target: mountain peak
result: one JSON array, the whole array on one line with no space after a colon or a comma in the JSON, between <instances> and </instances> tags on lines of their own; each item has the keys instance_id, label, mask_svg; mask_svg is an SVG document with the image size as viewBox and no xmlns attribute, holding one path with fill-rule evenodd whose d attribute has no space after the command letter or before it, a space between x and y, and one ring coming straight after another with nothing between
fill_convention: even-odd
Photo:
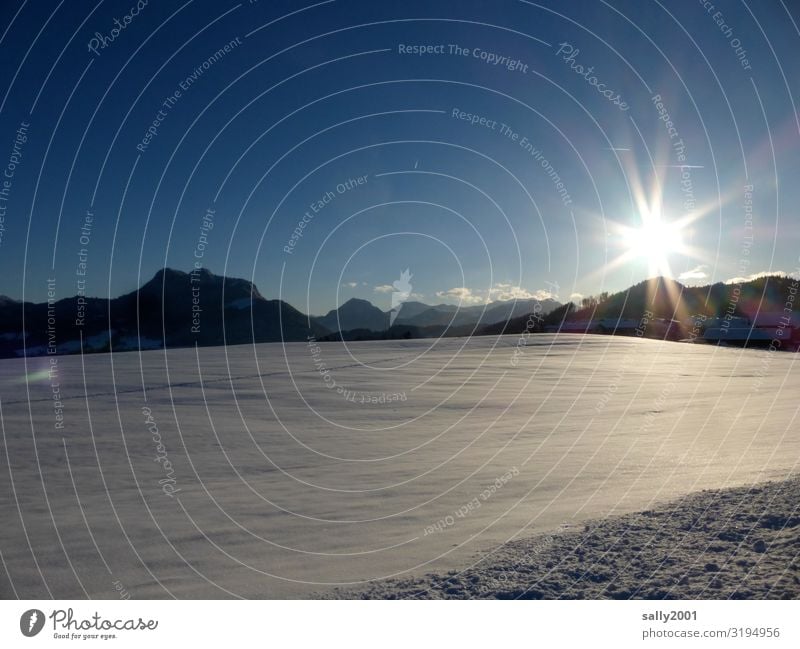
<instances>
[{"instance_id":1,"label":"mountain peak","mask_svg":"<svg viewBox=\"0 0 800 649\"><path fill-rule=\"evenodd\" d=\"M166 267L157 270L152 279L147 283L156 282L162 283L173 279L182 278L188 275L182 271Z\"/></svg>"},{"instance_id":2,"label":"mountain peak","mask_svg":"<svg viewBox=\"0 0 800 649\"><path fill-rule=\"evenodd\" d=\"M183 271L165 267L157 271L151 280L144 284L139 290L141 294L168 292L181 290L190 283L199 287L207 293L214 293L221 292L224 286L226 301L246 298L251 299L264 299L255 285L249 280L221 275L217 275L205 268L194 270L188 273Z\"/></svg>"},{"instance_id":3,"label":"mountain peak","mask_svg":"<svg viewBox=\"0 0 800 649\"><path fill-rule=\"evenodd\" d=\"M348 305L354 306L358 305L359 306L367 306L371 307L374 306L371 302L365 299L360 298L352 297L341 305L339 308L342 308Z\"/></svg>"},{"instance_id":4,"label":"mountain peak","mask_svg":"<svg viewBox=\"0 0 800 649\"><path fill-rule=\"evenodd\" d=\"M324 326L334 332L360 328L370 329L374 331L382 331L388 327L388 318L386 314L367 300L354 297L348 300L338 308L330 311L324 316L319 318L319 322Z\"/></svg>"}]
</instances>

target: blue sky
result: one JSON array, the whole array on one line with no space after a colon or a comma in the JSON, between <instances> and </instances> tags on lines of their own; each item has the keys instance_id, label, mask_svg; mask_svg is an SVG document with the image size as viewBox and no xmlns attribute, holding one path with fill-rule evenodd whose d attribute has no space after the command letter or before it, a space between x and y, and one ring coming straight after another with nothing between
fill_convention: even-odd
<instances>
[{"instance_id":1,"label":"blue sky","mask_svg":"<svg viewBox=\"0 0 800 649\"><path fill-rule=\"evenodd\" d=\"M305 312L322 313L351 297L363 297L388 310L392 283L408 268L415 298L431 303L552 295L560 299L625 288L659 271L691 283L707 283L768 271L798 272L800 248L798 169L800 161L798 10L780 2L547 2L235 2L140 3L124 0L97 5L53 2L5 3L2 21L2 108L0 112L0 166L14 166L0 210L0 295L45 300L48 278L55 278L58 297L74 295L81 286L87 295L113 296L132 290L165 265L189 271L195 262L216 273L252 279L266 297L282 297ZM676 240L646 247L634 233L655 213ZM92 217L89 239L81 239L88 211ZM86 275L78 275L82 250Z\"/></svg>"}]
</instances>

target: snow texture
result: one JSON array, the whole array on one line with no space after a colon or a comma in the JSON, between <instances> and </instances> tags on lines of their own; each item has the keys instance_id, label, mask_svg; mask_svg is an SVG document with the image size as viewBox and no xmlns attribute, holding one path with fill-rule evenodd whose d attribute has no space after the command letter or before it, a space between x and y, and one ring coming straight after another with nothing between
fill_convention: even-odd
<instances>
[{"instance_id":1,"label":"snow texture","mask_svg":"<svg viewBox=\"0 0 800 649\"><path fill-rule=\"evenodd\" d=\"M462 339L248 345L0 361L0 387L3 445L0 596L29 598L117 598L122 587L132 598L304 597L358 592L388 578L412 579L464 569L514 547L513 542L583 527L584 522L644 510L702 489L729 488L790 477L800 457L797 355L615 337L546 334Z\"/></svg>"}]
</instances>

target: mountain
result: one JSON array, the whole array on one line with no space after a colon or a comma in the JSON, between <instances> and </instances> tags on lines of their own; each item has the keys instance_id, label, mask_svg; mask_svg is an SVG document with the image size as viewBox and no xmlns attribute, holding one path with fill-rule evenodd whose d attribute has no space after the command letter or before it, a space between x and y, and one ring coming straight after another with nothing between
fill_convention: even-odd
<instances>
[{"instance_id":1,"label":"mountain","mask_svg":"<svg viewBox=\"0 0 800 649\"><path fill-rule=\"evenodd\" d=\"M800 309L800 301L794 301L799 281L787 276L769 275L738 283L718 283L702 286L686 286L670 278L660 277L645 280L625 290L602 299L570 313L565 326L569 328L570 323L585 327L592 322L609 320L607 327L621 326L630 332L631 323L660 320L662 324L671 321L669 328L671 337L692 338L703 333L706 326L719 327L719 323L745 317L745 322L758 323L764 327L776 327L781 318L788 318ZM648 329L643 335L661 336L661 326ZM769 339L756 335L749 344L759 344Z\"/></svg>"},{"instance_id":2,"label":"mountain","mask_svg":"<svg viewBox=\"0 0 800 649\"><path fill-rule=\"evenodd\" d=\"M403 310L392 328L379 332L356 328L331 334L325 340L369 340L533 333L547 331L572 330L577 323L586 330L588 323L608 319L613 323L608 333L615 331L614 322L628 321L618 332L630 334L630 324L657 319L671 323L668 328L670 338L688 337L697 319L742 316L756 319L757 314L783 315L785 304L793 304L795 314L800 308L800 300L793 300L798 291L798 280L785 276L764 276L738 284L719 283L703 286L688 287L672 279L661 277L649 279L612 295L604 294L600 300L591 299L588 306L580 308L570 302L560 306L551 301L537 301L498 302L490 304L481 316L484 306L467 307L459 310L451 305L440 305L423 309L415 302L415 311L410 317ZM664 338L664 326L653 326L645 329L643 335Z\"/></svg>"},{"instance_id":3,"label":"mountain","mask_svg":"<svg viewBox=\"0 0 800 649\"><path fill-rule=\"evenodd\" d=\"M308 316L283 301L265 299L251 281L215 275L207 270L190 273L165 268L135 291L113 299L70 297L50 303L23 302L0 295L0 357L47 355L53 349L60 354L215 345L307 340L310 335L319 340L369 340L522 333L562 328L570 323L584 323L608 318L638 321L643 318L680 321L684 331L694 317L754 316L758 313L782 314L787 303L800 310L800 300L793 301L798 288L796 279L769 275L738 284L717 284L691 288L664 277L645 280L626 290L591 301L582 308L549 300L519 300L460 308L450 305L429 306L419 302L404 303L393 326L389 327L390 312L383 312L366 300L352 299L320 318Z\"/></svg>"},{"instance_id":4,"label":"mountain","mask_svg":"<svg viewBox=\"0 0 800 649\"><path fill-rule=\"evenodd\" d=\"M458 306L442 304L433 306L425 305L418 302L414 302L411 309L407 309L407 304L403 304L399 310L395 322L397 324L410 325L419 327L430 326L444 326L450 323L459 310ZM461 311L465 311L472 307L466 307Z\"/></svg>"},{"instance_id":5,"label":"mountain","mask_svg":"<svg viewBox=\"0 0 800 649\"><path fill-rule=\"evenodd\" d=\"M21 304L21 302L0 294L0 309L16 305Z\"/></svg>"},{"instance_id":6,"label":"mountain","mask_svg":"<svg viewBox=\"0 0 800 649\"><path fill-rule=\"evenodd\" d=\"M485 315L481 317L479 324L484 325L492 324L502 322L514 318L534 313L542 315L546 315L561 306L561 303L551 299L538 300L534 299L529 299L525 300L515 300L503 302L495 302L490 304Z\"/></svg>"},{"instance_id":7,"label":"mountain","mask_svg":"<svg viewBox=\"0 0 800 649\"><path fill-rule=\"evenodd\" d=\"M49 342L55 342L57 353L95 352L176 347L306 340L308 336L322 337L330 333L326 328L283 301L265 299L252 282L242 279L217 276L205 269L191 274L165 268L137 290L114 299L73 297L57 300L49 309L47 303L22 303L7 299L0 302L0 357L46 355ZM49 316L54 326L48 327Z\"/></svg>"},{"instance_id":8,"label":"mountain","mask_svg":"<svg viewBox=\"0 0 800 649\"><path fill-rule=\"evenodd\" d=\"M391 322L391 311L384 312L366 300L353 298L349 300L341 306L316 319L318 323L333 332L360 332L356 335L363 336L362 329L378 333L388 330L390 325L411 327L403 331L412 331L418 333L427 328L432 328L431 331L443 331L447 328L459 328L472 327L464 330L469 333L477 327L499 322L536 311L545 314L559 307L560 303L549 299L538 301L534 299L498 301L483 305L460 307L455 305L441 304L433 306L415 301L404 302L397 311L397 317Z\"/></svg>"},{"instance_id":9,"label":"mountain","mask_svg":"<svg viewBox=\"0 0 800 649\"><path fill-rule=\"evenodd\" d=\"M701 313L705 311L702 294L708 287L686 287L672 278L658 277L643 281L623 291L607 296L600 302L577 310L570 316L570 320L584 320L610 318L641 319L646 312L653 313L652 317L681 319L690 313ZM718 287L725 287L723 283Z\"/></svg>"},{"instance_id":10,"label":"mountain","mask_svg":"<svg viewBox=\"0 0 800 649\"><path fill-rule=\"evenodd\" d=\"M409 314L404 303L400 311L395 323L420 327L435 326L483 326L506 321L513 318L535 312L546 314L561 306L559 302L550 299L538 300L532 298L520 300L497 301L483 305L460 307L453 305L437 305L421 311L418 307Z\"/></svg>"},{"instance_id":11,"label":"mountain","mask_svg":"<svg viewBox=\"0 0 800 649\"><path fill-rule=\"evenodd\" d=\"M447 306L445 305L439 305L437 308L417 301L408 301L401 304L398 313L396 320L400 322L414 317L430 309L434 309Z\"/></svg>"},{"instance_id":12,"label":"mountain","mask_svg":"<svg viewBox=\"0 0 800 649\"><path fill-rule=\"evenodd\" d=\"M215 275L206 270L191 274L164 268L137 291L117 299L124 314L136 313L137 303L140 312L147 313L148 317L140 327L141 335L158 340L164 339L168 347L198 344L211 345L306 340L308 335L325 335L328 331L284 301L264 299L254 284L246 280Z\"/></svg>"},{"instance_id":13,"label":"mountain","mask_svg":"<svg viewBox=\"0 0 800 649\"><path fill-rule=\"evenodd\" d=\"M570 316L570 320L582 320L606 318L640 319L649 311L650 317L683 320L691 316L701 315L708 317L723 316L730 311L732 315L754 316L758 312L781 312L792 288L793 281L790 277L774 276L765 276L738 284L717 283L710 285L688 287L671 278L657 277L643 281L625 290L606 297L600 302L577 310Z\"/></svg>"},{"instance_id":14,"label":"mountain","mask_svg":"<svg viewBox=\"0 0 800 649\"><path fill-rule=\"evenodd\" d=\"M320 339L362 339L407 338L472 335L481 326L504 321L536 309L545 314L559 304L552 301L519 300L464 307L441 304L433 306L414 301L403 303L393 327L389 327L391 311L384 312L366 300L353 298L319 318L307 316L283 301L265 299L251 281L216 275L205 269L190 273L164 268L136 290L113 299L74 297L59 299L52 304L23 302L0 295L0 357L47 355L53 348L60 354L169 348L176 347L306 340L310 336ZM48 318L56 326L48 329Z\"/></svg>"},{"instance_id":15,"label":"mountain","mask_svg":"<svg viewBox=\"0 0 800 649\"><path fill-rule=\"evenodd\" d=\"M352 298L336 309L330 311L324 316L317 318L319 324L333 332L360 329L366 329L374 331L384 331L389 325L389 316L366 300Z\"/></svg>"}]
</instances>

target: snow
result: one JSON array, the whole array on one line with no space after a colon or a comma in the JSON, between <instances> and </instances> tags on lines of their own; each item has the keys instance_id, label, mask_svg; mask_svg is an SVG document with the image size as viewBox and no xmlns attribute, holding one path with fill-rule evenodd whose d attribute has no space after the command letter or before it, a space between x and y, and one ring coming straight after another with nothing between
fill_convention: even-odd
<instances>
[{"instance_id":1,"label":"snow","mask_svg":"<svg viewBox=\"0 0 800 649\"><path fill-rule=\"evenodd\" d=\"M599 517L637 511L700 489L732 487L788 475L799 459L797 355L614 337L546 334L461 339L241 346L57 357L22 359L0 361L3 454L0 550L11 580L0 576L0 596L116 598L119 584L133 597L303 597L390 576L409 577L468 565L506 541Z\"/></svg>"}]
</instances>

